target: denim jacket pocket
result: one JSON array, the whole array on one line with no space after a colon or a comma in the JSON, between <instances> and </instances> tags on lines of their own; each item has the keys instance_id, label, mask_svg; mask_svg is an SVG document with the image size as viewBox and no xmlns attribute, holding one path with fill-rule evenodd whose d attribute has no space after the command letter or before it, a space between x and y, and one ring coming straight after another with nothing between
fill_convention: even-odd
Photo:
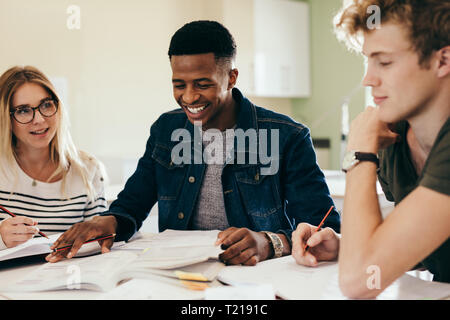
<instances>
[{"instance_id":1,"label":"denim jacket pocket","mask_svg":"<svg viewBox=\"0 0 450 320\"><path fill-rule=\"evenodd\" d=\"M255 224L256 229L261 230L278 231L281 227L281 220L279 213L281 206L280 197L275 184L275 176L271 175L260 175L260 165L256 165L236 170L235 175L240 193L243 200L246 211Z\"/></svg>"},{"instance_id":2,"label":"denim jacket pocket","mask_svg":"<svg viewBox=\"0 0 450 320\"><path fill-rule=\"evenodd\" d=\"M156 181L171 181L171 183L160 183L156 186L158 191L158 200L168 201L175 201L179 194L186 171L187 164L174 164L171 159L171 149L164 145L157 144L153 150L152 157L156 163L155 168Z\"/></svg>"}]
</instances>

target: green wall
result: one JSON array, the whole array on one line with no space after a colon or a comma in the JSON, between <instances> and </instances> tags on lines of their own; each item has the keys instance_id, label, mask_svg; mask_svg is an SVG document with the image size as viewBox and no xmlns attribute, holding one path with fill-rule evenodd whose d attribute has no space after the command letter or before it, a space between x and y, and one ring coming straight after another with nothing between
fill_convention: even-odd
<instances>
[{"instance_id":1,"label":"green wall","mask_svg":"<svg viewBox=\"0 0 450 320\"><path fill-rule=\"evenodd\" d=\"M333 32L332 20L342 4L342 0L302 0L310 4L311 42L311 84L312 90L310 98L292 99L293 117L297 120L307 125L311 130L312 138L329 138L331 143L330 148L330 167L325 169L340 169L341 106L346 96L354 92L349 104L350 121L363 110L365 101L364 90L360 85L364 72L363 57L357 54L349 52L343 43L338 42Z\"/></svg>"}]
</instances>

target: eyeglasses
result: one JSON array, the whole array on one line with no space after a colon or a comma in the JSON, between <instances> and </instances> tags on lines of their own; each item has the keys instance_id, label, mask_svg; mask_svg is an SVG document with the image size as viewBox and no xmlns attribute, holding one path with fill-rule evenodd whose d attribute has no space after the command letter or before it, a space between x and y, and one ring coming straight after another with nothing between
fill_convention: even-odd
<instances>
[{"instance_id":1,"label":"eyeglasses","mask_svg":"<svg viewBox=\"0 0 450 320\"><path fill-rule=\"evenodd\" d=\"M41 115L45 117L50 117L54 115L58 110L58 106L54 99L49 99L42 102L39 106L35 107L25 106L20 106L16 108L12 111L10 111L11 116L18 122L22 124L26 124L32 122L35 116L36 109L38 109Z\"/></svg>"}]
</instances>

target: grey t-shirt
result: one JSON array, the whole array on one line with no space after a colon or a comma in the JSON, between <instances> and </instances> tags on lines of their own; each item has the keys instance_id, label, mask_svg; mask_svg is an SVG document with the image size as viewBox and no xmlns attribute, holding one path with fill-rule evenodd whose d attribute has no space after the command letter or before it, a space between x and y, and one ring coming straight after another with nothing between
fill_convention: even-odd
<instances>
[{"instance_id":1,"label":"grey t-shirt","mask_svg":"<svg viewBox=\"0 0 450 320\"><path fill-rule=\"evenodd\" d=\"M231 130L227 130L222 132L218 130L209 130L202 132L203 152L203 160L207 165L205 170L204 177L191 222L191 228L198 230L226 230L229 226L225 210L222 182L222 171L227 160L233 155L234 132L234 126Z\"/></svg>"}]
</instances>

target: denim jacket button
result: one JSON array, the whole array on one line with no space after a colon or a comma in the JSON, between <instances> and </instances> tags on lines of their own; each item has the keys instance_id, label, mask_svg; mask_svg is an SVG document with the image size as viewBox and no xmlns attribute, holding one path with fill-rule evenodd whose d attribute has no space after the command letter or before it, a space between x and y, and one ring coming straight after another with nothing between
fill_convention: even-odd
<instances>
[{"instance_id":1,"label":"denim jacket button","mask_svg":"<svg viewBox=\"0 0 450 320\"><path fill-rule=\"evenodd\" d=\"M178 215L178 219L182 220L184 217L184 213L183 212L179 212Z\"/></svg>"},{"instance_id":2,"label":"denim jacket button","mask_svg":"<svg viewBox=\"0 0 450 320\"><path fill-rule=\"evenodd\" d=\"M191 176L188 178L188 180L190 183L194 183L195 181L195 177Z\"/></svg>"}]
</instances>

